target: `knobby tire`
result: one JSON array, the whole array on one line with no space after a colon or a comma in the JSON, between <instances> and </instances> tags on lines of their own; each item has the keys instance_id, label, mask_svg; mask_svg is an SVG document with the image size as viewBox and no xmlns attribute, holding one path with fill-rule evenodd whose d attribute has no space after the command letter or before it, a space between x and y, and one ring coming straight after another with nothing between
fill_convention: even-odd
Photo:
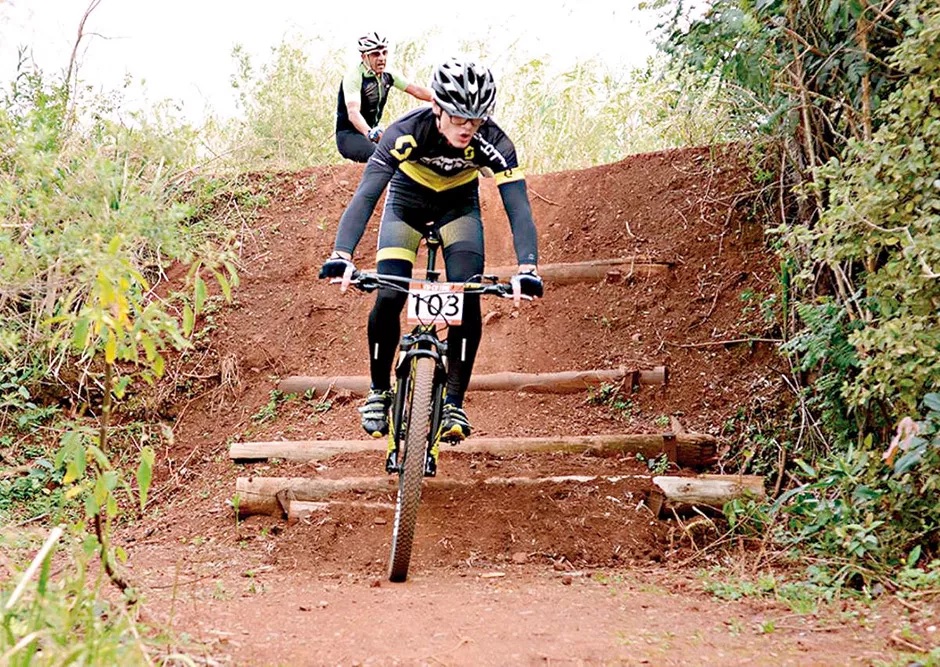
<instances>
[{"instance_id":1,"label":"knobby tire","mask_svg":"<svg viewBox=\"0 0 940 667\"><path fill-rule=\"evenodd\" d=\"M393 582L404 582L407 577L423 483L427 447L435 365L431 358L416 358L414 362L410 399L403 422L405 429L399 448L399 460L401 464L389 568L389 580Z\"/></svg>"}]
</instances>

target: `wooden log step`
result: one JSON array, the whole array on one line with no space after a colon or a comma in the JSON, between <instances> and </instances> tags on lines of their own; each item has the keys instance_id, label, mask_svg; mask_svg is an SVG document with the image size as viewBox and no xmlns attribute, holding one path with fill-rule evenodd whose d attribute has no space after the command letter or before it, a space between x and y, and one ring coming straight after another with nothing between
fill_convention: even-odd
<instances>
[{"instance_id":1,"label":"wooden log step","mask_svg":"<svg viewBox=\"0 0 940 667\"><path fill-rule=\"evenodd\" d=\"M344 492L385 491L392 496L397 492L398 476L388 475L379 477L356 477L329 479L297 477L237 477L235 499L231 504L236 507L239 517L261 514L289 517L291 504L295 502L318 502ZM617 483L627 479L649 479L650 475L593 476L566 475L547 477L497 477L459 480L437 477L424 479L426 488L450 490L480 485L505 486L527 486L547 484Z\"/></svg>"},{"instance_id":2,"label":"wooden log step","mask_svg":"<svg viewBox=\"0 0 940 667\"><path fill-rule=\"evenodd\" d=\"M647 278L668 275L671 269L671 263L661 262L641 261L645 258L615 258L571 263L545 264L538 266L538 272L547 284L564 285L605 280L612 282L619 282L632 278ZM486 268L486 274L495 275L501 280L507 280L518 272L516 266Z\"/></svg>"},{"instance_id":3,"label":"wooden log step","mask_svg":"<svg viewBox=\"0 0 940 667\"><path fill-rule=\"evenodd\" d=\"M717 440L711 435L694 433L666 434L621 434L588 436L472 438L451 450L457 452L502 455L544 452L581 452L590 451L600 454L607 452L638 453L650 458L666 453L669 459L681 467L701 469L713 463L716 455ZM297 461L311 461L324 459L343 453L385 451L387 444L381 439L362 440L330 440L251 442L231 443L229 451L230 458L237 461L256 461L274 458Z\"/></svg>"},{"instance_id":4,"label":"wooden log step","mask_svg":"<svg viewBox=\"0 0 940 667\"><path fill-rule=\"evenodd\" d=\"M647 278L668 275L675 262L659 260L646 256L634 256L583 261L567 263L541 264L537 269L545 281L557 285L562 285L605 280L612 282L619 282L632 278ZM517 265L488 267L483 271L487 275L494 275L500 280L508 280L518 271ZM425 277L422 271L416 271L414 275L419 278Z\"/></svg>"},{"instance_id":5,"label":"wooden log step","mask_svg":"<svg viewBox=\"0 0 940 667\"><path fill-rule=\"evenodd\" d=\"M309 519L318 514L327 513L331 509L337 507L351 507L383 512L394 512L395 504L388 502L344 501L307 501L293 500L288 503L287 510L287 519L289 524Z\"/></svg>"},{"instance_id":6,"label":"wooden log step","mask_svg":"<svg viewBox=\"0 0 940 667\"><path fill-rule=\"evenodd\" d=\"M525 373L506 372L491 374L476 374L471 377L469 389L477 391L514 391L532 393L578 393L596 385L626 382L628 390L640 385L664 385L667 381L667 371L665 365L646 370L636 370L623 367L612 369L529 374ZM280 380L277 389L285 394L302 394L310 389L321 396L328 391L347 391L355 395L366 395L370 387L369 376L291 376Z\"/></svg>"},{"instance_id":7,"label":"wooden log step","mask_svg":"<svg viewBox=\"0 0 940 667\"><path fill-rule=\"evenodd\" d=\"M763 476L751 475L725 475L703 474L694 477L658 476L652 479L654 487L649 500L650 508L656 516L671 516L673 512L680 515L694 513L697 508L720 512L725 504L731 500L747 498L764 499L766 495Z\"/></svg>"}]
</instances>

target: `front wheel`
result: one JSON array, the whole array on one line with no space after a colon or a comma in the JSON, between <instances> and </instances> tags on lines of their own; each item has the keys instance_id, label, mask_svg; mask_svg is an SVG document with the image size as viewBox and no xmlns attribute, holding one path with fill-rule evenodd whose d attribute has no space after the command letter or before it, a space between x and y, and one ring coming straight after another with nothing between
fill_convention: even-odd
<instances>
[{"instance_id":1,"label":"front wheel","mask_svg":"<svg viewBox=\"0 0 940 667\"><path fill-rule=\"evenodd\" d=\"M402 582L406 580L409 566L422 488L428 439L435 365L431 358L421 357L413 360L412 377L410 396L406 400L405 415L402 421L404 429L399 446L399 482L389 568L389 581Z\"/></svg>"}]
</instances>

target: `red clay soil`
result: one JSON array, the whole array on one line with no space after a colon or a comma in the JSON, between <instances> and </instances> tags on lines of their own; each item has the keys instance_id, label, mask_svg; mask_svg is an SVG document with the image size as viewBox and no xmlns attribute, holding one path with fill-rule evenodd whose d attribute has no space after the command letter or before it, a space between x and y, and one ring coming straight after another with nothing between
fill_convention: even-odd
<instances>
[{"instance_id":1,"label":"red clay soil","mask_svg":"<svg viewBox=\"0 0 940 667\"><path fill-rule=\"evenodd\" d=\"M441 479L478 479L495 476L606 475L619 480L497 488L480 485L445 491L428 488L423 497L409 582L395 586L385 580L391 525L392 493L347 494L373 505L335 505L291 526L280 517L255 516L236 522L230 504L238 475L331 477L381 475L381 454L347 455L320 462L233 464L227 450L232 441L361 439L356 400L342 393L271 401L279 379L291 375L366 375L365 321L373 297L339 290L315 277L331 248L339 218L363 169L351 164L256 180L271 202L256 219L242 223L241 280L233 303L200 322L207 334L168 378L158 408L174 425L175 441L159 453L159 476L148 521L126 536L130 573L144 592L150 613L203 642L213 660L240 665L529 664L867 664L891 654L890 636L906 621L901 607L843 608L803 616L772 600L725 603L705 593L696 573L718 563L745 577L743 561L702 548L674 523L654 518L643 503L651 487L649 469L630 455L529 454L497 458L445 447L438 472ZM529 177L530 196L540 234L541 264L633 256L674 263L668 276L547 287L544 299L515 308L510 301L484 300L484 336L476 372L540 372L666 365L668 385L621 392L605 403L589 396L471 392L465 404L477 436L524 436L662 432L672 416L688 430L721 436L723 424L751 403L783 392L772 344L727 342L772 337L758 305L776 291L775 261L765 248L762 227L749 217L749 170L734 150L695 149L642 155L593 169ZM514 264L511 235L493 182L482 181L488 266ZM378 213L371 222L355 259L364 268L373 262Z\"/></svg>"}]
</instances>

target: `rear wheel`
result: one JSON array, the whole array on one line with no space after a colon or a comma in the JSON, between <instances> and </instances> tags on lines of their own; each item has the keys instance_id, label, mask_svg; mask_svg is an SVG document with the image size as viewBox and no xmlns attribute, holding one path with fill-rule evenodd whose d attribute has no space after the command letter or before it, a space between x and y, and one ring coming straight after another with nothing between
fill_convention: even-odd
<instances>
[{"instance_id":1,"label":"rear wheel","mask_svg":"<svg viewBox=\"0 0 940 667\"><path fill-rule=\"evenodd\" d=\"M435 366L433 359L422 357L414 360L413 376L402 422L405 431L399 446L399 482L389 568L389 581L402 583L407 577L421 495L429 430L430 414Z\"/></svg>"}]
</instances>

